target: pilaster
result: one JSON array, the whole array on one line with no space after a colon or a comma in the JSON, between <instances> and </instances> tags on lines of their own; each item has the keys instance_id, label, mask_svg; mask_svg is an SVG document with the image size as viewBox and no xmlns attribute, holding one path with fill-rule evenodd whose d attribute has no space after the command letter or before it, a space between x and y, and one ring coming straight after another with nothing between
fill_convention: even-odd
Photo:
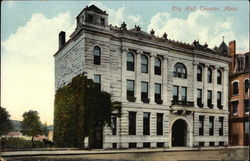
<instances>
[{"instance_id":1,"label":"pilaster","mask_svg":"<svg viewBox=\"0 0 250 161\"><path fill-rule=\"evenodd\" d=\"M170 101L168 100L167 85L168 85L167 78L168 74L167 71L168 73L167 65L168 61L167 63L168 59L167 56L165 56L163 57L162 66L163 66L162 69L163 69L162 72L162 81L163 79L162 84L162 95L163 105L168 105L168 102L170 105Z\"/></svg>"},{"instance_id":2,"label":"pilaster","mask_svg":"<svg viewBox=\"0 0 250 161\"><path fill-rule=\"evenodd\" d=\"M212 76L213 76L212 80L213 78L212 82L213 86L212 97L212 104L214 105L214 109L218 108L217 107L217 71L218 67L214 67L213 69L213 73Z\"/></svg>"},{"instance_id":3,"label":"pilaster","mask_svg":"<svg viewBox=\"0 0 250 161\"><path fill-rule=\"evenodd\" d=\"M204 97L203 98L204 108L208 108L207 105L207 79L208 69L208 65L205 65L204 67L203 82L203 93Z\"/></svg>"},{"instance_id":4,"label":"pilaster","mask_svg":"<svg viewBox=\"0 0 250 161\"><path fill-rule=\"evenodd\" d=\"M127 102L126 95L126 63L128 48L122 48L121 51L122 55L121 60L121 65L122 69L121 76L121 98L122 102Z\"/></svg>"},{"instance_id":5,"label":"pilaster","mask_svg":"<svg viewBox=\"0 0 250 161\"><path fill-rule=\"evenodd\" d=\"M198 62L194 62L193 65L193 95L194 107L197 107L197 70Z\"/></svg>"},{"instance_id":6,"label":"pilaster","mask_svg":"<svg viewBox=\"0 0 250 161\"><path fill-rule=\"evenodd\" d=\"M155 53L151 53L150 56L150 62L149 66L150 64L149 77L149 96L150 102L151 104L155 104L155 100L154 95L155 92L154 87L154 82L155 84L154 79L154 66L156 54Z\"/></svg>"},{"instance_id":7,"label":"pilaster","mask_svg":"<svg viewBox=\"0 0 250 161\"><path fill-rule=\"evenodd\" d=\"M136 71L135 84L135 91L136 103L141 103L141 56L143 52L141 51L137 51L136 54L136 69L135 73Z\"/></svg>"},{"instance_id":8,"label":"pilaster","mask_svg":"<svg viewBox=\"0 0 250 161\"><path fill-rule=\"evenodd\" d=\"M224 68L223 73L223 83L222 81L223 85L222 83L223 93L222 95L223 99L222 103L223 107L223 110L228 110L228 88L229 88L228 81L228 68Z\"/></svg>"}]
</instances>

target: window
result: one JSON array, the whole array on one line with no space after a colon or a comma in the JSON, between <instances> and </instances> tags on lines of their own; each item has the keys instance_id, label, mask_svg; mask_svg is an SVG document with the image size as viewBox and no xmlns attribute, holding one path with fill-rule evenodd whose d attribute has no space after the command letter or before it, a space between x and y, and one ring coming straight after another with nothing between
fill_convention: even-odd
<instances>
[{"instance_id":1,"label":"window","mask_svg":"<svg viewBox=\"0 0 250 161\"><path fill-rule=\"evenodd\" d=\"M157 142L157 148L163 148L164 147L164 143L162 142Z\"/></svg>"},{"instance_id":2,"label":"window","mask_svg":"<svg viewBox=\"0 0 250 161\"><path fill-rule=\"evenodd\" d=\"M150 148L150 143L148 142L144 143L143 144L143 148Z\"/></svg>"},{"instance_id":3,"label":"window","mask_svg":"<svg viewBox=\"0 0 250 161\"><path fill-rule=\"evenodd\" d=\"M217 70L217 84L221 84L222 80L222 72L219 70Z\"/></svg>"},{"instance_id":4,"label":"window","mask_svg":"<svg viewBox=\"0 0 250 161\"><path fill-rule=\"evenodd\" d=\"M185 68L184 64L180 63L177 63L176 65L175 63L173 75L175 77L182 78L186 79L187 78L187 74L186 67Z\"/></svg>"},{"instance_id":5,"label":"window","mask_svg":"<svg viewBox=\"0 0 250 161\"><path fill-rule=\"evenodd\" d=\"M92 23L93 21L93 15L88 15L88 22Z\"/></svg>"},{"instance_id":6,"label":"window","mask_svg":"<svg viewBox=\"0 0 250 161\"><path fill-rule=\"evenodd\" d=\"M243 58L238 58L237 63L238 61L238 70L241 71L243 70L243 65L244 61Z\"/></svg>"},{"instance_id":7,"label":"window","mask_svg":"<svg viewBox=\"0 0 250 161\"><path fill-rule=\"evenodd\" d=\"M233 85L233 95L238 95L238 82L234 82Z\"/></svg>"},{"instance_id":8,"label":"window","mask_svg":"<svg viewBox=\"0 0 250 161\"><path fill-rule=\"evenodd\" d=\"M202 147L204 146L204 142L199 142L199 146Z\"/></svg>"},{"instance_id":9,"label":"window","mask_svg":"<svg viewBox=\"0 0 250 161\"><path fill-rule=\"evenodd\" d=\"M97 86L100 90L101 88L101 75L99 75L95 74L94 77L94 82Z\"/></svg>"},{"instance_id":10,"label":"window","mask_svg":"<svg viewBox=\"0 0 250 161\"><path fill-rule=\"evenodd\" d=\"M173 101L178 101L179 93L179 87L177 86L173 86Z\"/></svg>"},{"instance_id":11,"label":"window","mask_svg":"<svg viewBox=\"0 0 250 161\"><path fill-rule=\"evenodd\" d=\"M158 104L162 104L161 95L161 84L155 83L155 102Z\"/></svg>"},{"instance_id":12,"label":"window","mask_svg":"<svg viewBox=\"0 0 250 161\"><path fill-rule=\"evenodd\" d=\"M117 118L116 117L112 117L111 121L112 129L112 135L116 135L117 123Z\"/></svg>"},{"instance_id":13,"label":"window","mask_svg":"<svg viewBox=\"0 0 250 161\"><path fill-rule=\"evenodd\" d=\"M163 135L163 114L159 113L157 113L157 135Z\"/></svg>"},{"instance_id":14,"label":"window","mask_svg":"<svg viewBox=\"0 0 250 161\"><path fill-rule=\"evenodd\" d=\"M202 100L202 89L197 89L197 104L199 107L203 107Z\"/></svg>"},{"instance_id":15,"label":"window","mask_svg":"<svg viewBox=\"0 0 250 161\"><path fill-rule=\"evenodd\" d=\"M117 149L117 143L112 143L112 149Z\"/></svg>"},{"instance_id":16,"label":"window","mask_svg":"<svg viewBox=\"0 0 250 161\"><path fill-rule=\"evenodd\" d=\"M183 101L187 101L187 87L181 87L182 92L180 93L182 93L181 96L181 100Z\"/></svg>"},{"instance_id":17,"label":"window","mask_svg":"<svg viewBox=\"0 0 250 161\"><path fill-rule=\"evenodd\" d=\"M134 102L136 100L132 100L134 99L134 81L132 80L127 80L127 98L130 102Z\"/></svg>"},{"instance_id":18,"label":"window","mask_svg":"<svg viewBox=\"0 0 250 161\"><path fill-rule=\"evenodd\" d=\"M134 71L134 56L130 51L127 55L127 70L130 71Z\"/></svg>"},{"instance_id":19,"label":"window","mask_svg":"<svg viewBox=\"0 0 250 161\"><path fill-rule=\"evenodd\" d=\"M146 82L141 82L141 101L145 103L149 103L148 94L148 83Z\"/></svg>"},{"instance_id":20,"label":"window","mask_svg":"<svg viewBox=\"0 0 250 161\"><path fill-rule=\"evenodd\" d=\"M245 113L248 114L249 114L250 108L250 100L249 99L245 99L244 101Z\"/></svg>"},{"instance_id":21,"label":"window","mask_svg":"<svg viewBox=\"0 0 250 161\"><path fill-rule=\"evenodd\" d=\"M129 112L129 135L136 135L136 112Z\"/></svg>"},{"instance_id":22,"label":"window","mask_svg":"<svg viewBox=\"0 0 250 161\"><path fill-rule=\"evenodd\" d=\"M223 122L224 118L223 117L219 117L219 136L223 136Z\"/></svg>"},{"instance_id":23,"label":"window","mask_svg":"<svg viewBox=\"0 0 250 161\"><path fill-rule=\"evenodd\" d=\"M220 109L224 108L222 106L222 100L221 102L222 98L222 92L218 91L220 92L217 92L217 107Z\"/></svg>"},{"instance_id":24,"label":"window","mask_svg":"<svg viewBox=\"0 0 250 161\"><path fill-rule=\"evenodd\" d=\"M232 108L233 114L233 115L237 115L238 113L238 103L240 102L236 101L232 101L234 102L231 102L232 106L233 110Z\"/></svg>"},{"instance_id":25,"label":"window","mask_svg":"<svg viewBox=\"0 0 250 161\"><path fill-rule=\"evenodd\" d=\"M143 135L150 135L150 113L143 113Z\"/></svg>"},{"instance_id":26,"label":"window","mask_svg":"<svg viewBox=\"0 0 250 161\"><path fill-rule=\"evenodd\" d=\"M201 66L197 66L197 81L202 81L202 67Z\"/></svg>"},{"instance_id":27,"label":"window","mask_svg":"<svg viewBox=\"0 0 250 161\"><path fill-rule=\"evenodd\" d=\"M209 108L213 108L212 101L212 91L210 90L208 90L207 97L207 105Z\"/></svg>"},{"instance_id":28,"label":"window","mask_svg":"<svg viewBox=\"0 0 250 161\"><path fill-rule=\"evenodd\" d=\"M154 67L155 75L161 75L161 62L160 58L155 58L155 66Z\"/></svg>"},{"instance_id":29,"label":"window","mask_svg":"<svg viewBox=\"0 0 250 161\"><path fill-rule=\"evenodd\" d=\"M105 19L103 18L100 19L100 24L103 25L105 25Z\"/></svg>"},{"instance_id":30,"label":"window","mask_svg":"<svg viewBox=\"0 0 250 161\"><path fill-rule=\"evenodd\" d=\"M209 142L209 146L214 146L215 145L214 142Z\"/></svg>"},{"instance_id":31,"label":"window","mask_svg":"<svg viewBox=\"0 0 250 161\"><path fill-rule=\"evenodd\" d=\"M208 76L207 74L208 81L207 79L208 83L212 83L212 69L210 68L208 68L208 74L207 72Z\"/></svg>"},{"instance_id":32,"label":"window","mask_svg":"<svg viewBox=\"0 0 250 161\"><path fill-rule=\"evenodd\" d=\"M204 135L204 116L199 116L199 134L200 136Z\"/></svg>"},{"instance_id":33,"label":"window","mask_svg":"<svg viewBox=\"0 0 250 161\"><path fill-rule=\"evenodd\" d=\"M246 79L244 85L245 83L245 93L247 93L250 87L250 83L249 79Z\"/></svg>"},{"instance_id":34,"label":"window","mask_svg":"<svg viewBox=\"0 0 250 161\"><path fill-rule=\"evenodd\" d=\"M129 148L136 148L137 146L137 144L135 143L129 143Z\"/></svg>"},{"instance_id":35,"label":"window","mask_svg":"<svg viewBox=\"0 0 250 161\"><path fill-rule=\"evenodd\" d=\"M94 64L99 65L101 64L101 59L100 61L101 57L101 51L100 47L96 46L94 48Z\"/></svg>"},{"instance_id":36,"label":"window","mask_svg":"<svg viewBox=\"0 0 250 161\"><path fill-rule=\"evenodd\" d=\"M148 73L148 60L147 56L143 55L141 57L141 72L144 73Z\"/></svg>"},{"instance_id":37,"label":"window","mask_svg":"<svg viewBox=\"0 0 250 161\"><path fill-rule=\"evenodd\" d=\"M214 118L215 117L211 116L209 118L209 133L210 137L212 135L214 135Z\"/></svg>"}]
</instances>

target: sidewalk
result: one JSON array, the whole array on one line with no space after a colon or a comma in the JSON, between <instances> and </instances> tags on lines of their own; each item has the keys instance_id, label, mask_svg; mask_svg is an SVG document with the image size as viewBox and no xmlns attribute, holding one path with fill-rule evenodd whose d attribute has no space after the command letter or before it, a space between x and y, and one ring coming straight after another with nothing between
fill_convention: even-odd
<instances>
[{"instance_id":1,"label":"sidewalk","mask_svg":"<svg viewBox=\"0 0 250 161\"><path fill-rule=\"evenodd\" d=\"M37 151L35 148L33 151L21 151L5 152L1 152L0 155L2 157L12 157L31 156L47 156L70 155L84 155L103 154L111 154L134 153L146 153L165 152L172 152L191 151L214 151L218 150L237 149L246 149L249 147L235 146L233 147L204 147L200 148L188 147L178 147L168 148L144 149L136 149L116 150L90 150L56 150L50 149L42 151L42 150Z\"/></svg>"}]
</instances>

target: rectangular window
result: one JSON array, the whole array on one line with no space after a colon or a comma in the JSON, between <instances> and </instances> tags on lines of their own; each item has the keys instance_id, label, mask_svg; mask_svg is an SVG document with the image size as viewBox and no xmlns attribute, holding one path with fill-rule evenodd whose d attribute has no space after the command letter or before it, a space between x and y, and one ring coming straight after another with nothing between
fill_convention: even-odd
<instances>
[{"instance_id":1,"label":"rectangular window","mask_svg":"<svg viewBox=\"0 0 250 161\"><path fill-rule=\"evenodd\" d=\"M157 148L163 148L164 147L164 143L162 142L157 142Z\"/></svg>"},{"instance_id":2,"label":"rectangular window","mask_svg":"<svg viewBox=\"0 0 250 161\"><path fill-rule=\"evenodd\" d=\"M219 146L224 146L224 142L219 142Z\"/></svg>"},{"instance_id":3,"label":"rectangular window","mask_svg":"<svg viewBox=\"0 0 250 161\"><path fill-rule=\"evenodd\" d=\"M250 108L250 100L249 99L245 99L244 101L245 113L248 114L249 114Z\"/></svg>"},{"instance_id":4,"label":"rectangular window","mask_svg":"<svg viewBox=\"0 0 250 161\"><path fill-rule=\"evenodd\" d=\"M116 135L117 123L117 118L116 117L112 117L111 123L112 127L112 135Z\"/></svg>"},{"instance_id":5,"label":"rectangular window","mask_svg":"<svg viewBox=\"0 0 250 161\"><path fill-rule=\"evenodd\" d=\"M135 143L129 143L129 148L136 148L137 146L137 144Z\"/></svg>"},{"instance_id":6,"label":"rectangular window","mask_svg":"<svg viewBox=\"0 0 250 161\"><path fill-rule=\"evenodd\" d=\"M136 112L129 112L129 135L136 135Z\"/></svg>"},{"instance_id":7,"label":"rectangular window","mask_svg":"<svg viewBox=\"0 0 250 161\"><path fill-rule=\"evenodd\" d=\"M221 102L222 98L222 92L217 92L217 107L220 109L222 109L222 100Z\"/></svg>"},{"instance_id":8,"label":"rectangular window","mask_svg":"<svg viewBox=\"0 0 250 161\"><path fill-rule=\"evenodd\" d=\"M178 101L179 93L179 87L177 86L173 86L173 101Z\"/></svg>"},{"instance_id":9,"label":"rectangular window","mask_svg":"<svg viewBox=\"0 0 250 161\"><path fill-rule=\"evenodd\" d=\"M144 143L143 144L143 148L150 148L150 143L146 142Z\"/></svg>"},{"instance_id":10,"label":"rectangular window","mask_svg":"<svg viewBox=\"0 0 250 161\"><path fill-rule=\"evenodd\" d=\"M143 135L150 135L150 113L143 113Z\"/></svg>"},{"instance_id":11,"label":"rectangular window","mask_svg":"<svg viewBox=\"0 0 250 161\"><path fill-rule=\"evenodd\" d=\"M149 103L148 94L148 83L146 82L141 82L141 101L145 103Z\"/></svg>"},{"instance_id":12,"label":"rectangular window","mask_svg":"<svg viewBox=\"0 0 250 161\"><path fill-rule=\"evenodd\" d=\"M202 81L202 70L201 66L198 66L197 69L197 81Z\"/></svg>"},{"instance_id":13,"label":"rectangular window","mask_svg":"<svg viewBox=\"0 0 250 161\"><path fill-rule=\"evenodd\" d=\"M209 118L209 134L210 136L214 135L214 118L215 117L211 116Z\"/></svg>"},{"instance_id":14,"label":"rectangular window","mask_svg":"<svg viewBox=\"0 0 250 161\"><path fill-rule=\"evenodd\" d=\"M210 90L208 90L207 97L207 105L209 108L213 108L212 101L212 91Z\"/></svg>"},{"instance_id":15,"label":"rectangular window","mask_svg":"<svg viewBox=\"0 0 250 161\"><path fill-rule=\"evenodd\" d=\"M100 90L101 88L101 75L95 74L94 77L94 82Z\"/></svg>"},{"instance_id":16,"label":"rectangular window","mask_svg":"<svg viewBox=\"0 0 250 161\"><path fill-rule=\"evenodd\" d=\"M161 95L161 84L155 83L155 102L158 104L162 104Z\"/></svg>"},{"instance_id":17,"label":"rectangular window","mask_svg":"<svg viewBox=\"0 0 250 161\"><path fill-rule=\"evenodd\" d=\"M134 99L134 81L132 80L127 80L127 98L130 102L134 102L136 100L132 100Z\"/></svg>"},{"instance_id":18,"label":"rectangular window","mask_svg":"<svg viewBox=\"0 0 250 161\"><path fill-rule=\"evenodd\" d=\"M187 87L181 87L181 92L182 90L181 95L181 100L183 101L187 101Z\"/></svg>"},{"instance_id":19,"label":"rectangular window","mask_svg":"<svg viewBox=\"0 0 250 161\"><path fill-rule=\"evenodd\" d=\"M103 25L105 25L105 19L103 18L100 19L100 24Z\"/></svg>"},{"instance_id":20,"label":"rectangular window","mask_svg":"<svg viewBox=\"0 0 250 161\"><path fill-rule=\"evenodd\" d=\"M204 116L199 116L199 134L200 136L204 135Z\"/></svg>"},{"instance_id":21,"label":"rectangular window","mask_svg":"<svg viewBox=\"0 0 250 161\"><path fill-rule=\"evenodd\" d=\"M199 107L203 107L202 100L202 89L197 89L197 104Z\"/></svg>"},{"instance_id":22,"label":"rectangular window","mask_svg":"<svg viewBox=\"0 0 250 161\"><path fill-rule=\"evenodd\" d=\"M117 143L112 143L112 149L117 149Z\"/></svg>"},{"instance_id":23,"label":"rectangular window","mask_svg":"<svg viewBox=\"0 0 250 161\"><path fill-rule=\"evenodd\" d=\"M250 87L250 82L248 78L246 81L245 79L245 93L247 93Z\"/></svg>"},{"instance_id":24,"label":"rectangular window","mask_svg":"<svg viewBox=\"0 0 250 161\"><path fill-rule=\"evenodd\" d=\"M223 117L219 117L219 136L223 136L223 122L224 118Z\"/></svg>"},{"instance_id":25,"label":"rectangular window","mask_svg":"<svg viewBox=\"0 0 250 161\"><path fill-rule=\"evenodd\" d=\"M93 15L88 15L88 22L92 23L93 21Z\"/></svg>"},{"instance_id":26,"label":"rectangular window","mask_svg":"<svg viewBox=\"0 0 250 161\"><path fill-rule=\"evenodd\" d=\"M209 146L214 146L214 142L209 142Z\"/></svg>"},{"instance_id":27,"label":"rectangular window","mask_svg":"<svg viewBox=\"0 0 250 161\"><path fill-rule=\"evenodd\" d=\"M238 114L238 103L240 102L236 101L232 101L234 102L231 102L232 106L233 110L232 108L233 113L231 114L236 115Z\"/></svg>"},{"instance_id":28,"label":"rectangular window","mask_svg":"<svg viewBox=\"0 0 250 161\"><path fill-rule=\"evenodd\" d=\"M204 146L204 142L199 142L199 146L202 147Z\"/></svg>"},{"instance_id":29,"label":"rectangular window","mask_svg":"<svg viewBox=\"0 0 250 161\"><path fill-rule=\"evenodd\" d=\"M157 113L157 135L163 135L163 114L161 113Z\"/></svg>"}]
</instances>

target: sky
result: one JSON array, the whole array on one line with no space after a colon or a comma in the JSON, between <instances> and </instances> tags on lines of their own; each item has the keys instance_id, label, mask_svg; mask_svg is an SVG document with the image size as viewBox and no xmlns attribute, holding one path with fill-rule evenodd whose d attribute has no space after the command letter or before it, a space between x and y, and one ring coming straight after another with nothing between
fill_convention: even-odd
<instances>
[{"instance_id":1,"label":"sky","mask_svg":"<svg viewBox=\"0 0 250 161\"><path fill-rule=\"evenodd\" d=\"M153 28L157 36L162 36L165 31L168 35L168 38L184 42L191 43L195 40L199 40L201 44L207 43L210 48L221 45L223 35L226 43L232 40L236 40L236 45L237 53L241 54L249 51L249 5L248 1L149 1L53 1L46 0L42 1L3 1L1 4L1 106L7 109L13 120L22 120L22 114L30 110L34 110L38 111L42 122L47 122L48 125L53 124L54 100L55 91L54 82L54 60L53 55L58 49L58 33L61 31L66 31L67 41L69 36L74 30L76 26L76 16L88 5L94 4L101 9L107 11L109 15L109 24L120 26L125 21L129 29L136 25L140 25L143 31L149 32Z\"/></svg>"}]
</instances>

